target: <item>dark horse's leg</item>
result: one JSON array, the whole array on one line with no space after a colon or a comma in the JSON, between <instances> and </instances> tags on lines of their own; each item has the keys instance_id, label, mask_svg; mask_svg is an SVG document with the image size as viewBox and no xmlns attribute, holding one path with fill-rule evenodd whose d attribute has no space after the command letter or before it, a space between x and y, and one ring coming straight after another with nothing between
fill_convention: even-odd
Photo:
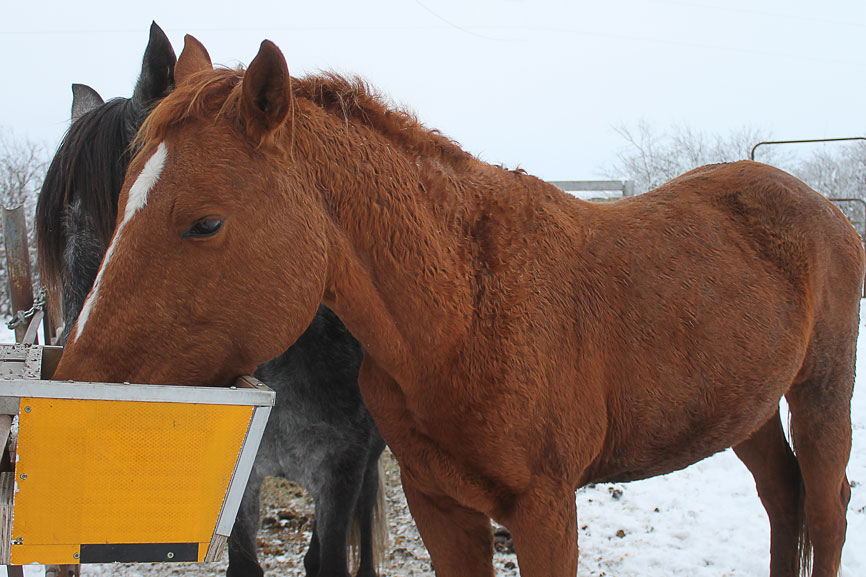
<instances>
[{"instance_id":1,"label":"dark horse's leg","mask_svg":"<svg viewBox=\"0 0 866 577\"><path fill-rule=\"evenodd\" d=\"M316 521L308 550L304 558L305 573L310 577L346 574L347 561L346 548L351 525L355 516L360 526L360 558L357 577L376 577L376 567L374 551L376 526L375 512L379 489L379 478L378 463L385 444L376 432L370 456L363 471L357 471L364 477L348 483L345 477L331 475L327 478L333 482L326 487L316 505ZM354 501L350 502L354 493Z\"/></svg>"},{"instance_id":2,"label":"dark horse's leg","mask_svg":"<svg viewBox=\"0 0 866 577\"><path fill-rule=\"evenodd\" d=\"M360 494L364 472L364 461L359 463L356 457L350 455L345 458L336 458L327 463L331 470L322 477L325 482L316 495L314 536L304 560L304 564L308 577L348 577L348 567L347 548L349 532Z\"/></svg>"},{"instance_id":3,"label":"dark horse's leg","mask_svg":"<svg viewBox=\"0 0 866 577\"><path fill-rule=\"evenodd\" d=\"M800 469L794 454L785 438L778 409L774 416L747 439L734 447L734 451L754 476L759 496L768 514L771 531L771 554L770 577L797 577L799 570L798 542L803 521L800 504L802 496Z\"/></svg>"},{"instance_id":4,"label":"dark horse's leg","mask_svg":"<svg viewBox=\"0 0 866 577\"><path fill-rule=\"evenodd\" d=\"M360 558L357 577L376 577L376 563L375 554L377 534L380 530L377 525L386 522L384 518L376 519L376 510L379 497L380 481L379 463L381 454L386 444L376 432L364 475L363 483L357 506L357 515L360 526ZM385 516L385 510L380 510L377 515Z\"/></svg>"},{"instance_id":5,"label":"dark horse's leg","mask_svg":"<svg viewBox=\"0 0 866 577\"><path fill-rule=\"evenodd\" d=\"M259 495L262 479L254 470L248 482L228 543L229 561L226 577L263 577L263 571L257 560L257 533L259 526Z\"/></svg>"},{"instance_id":6,"label":"dark horse's leg","mask_svg":"<svg viewBox=\"0 0 866 577\"><path fill-rule=\"evenodd\" d=\"M320 563L320 546L315 521L314 519L312 530L312 536L304 558L304 565L307 576L312 577L318 575Z\"/></svg>"}]
</instances>

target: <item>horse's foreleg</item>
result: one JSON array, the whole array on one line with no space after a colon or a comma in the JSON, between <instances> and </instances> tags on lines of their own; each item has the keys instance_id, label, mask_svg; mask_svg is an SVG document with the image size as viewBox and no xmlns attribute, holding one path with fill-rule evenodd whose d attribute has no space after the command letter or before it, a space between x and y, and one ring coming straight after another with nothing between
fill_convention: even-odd
<instances>
[{"instance_id":1,"label":"horse's foreleg","mask_svg":"<svg viewBox=\"0 0 866 577\"><path fill-rule=\"evenodd\" d=\"M466 508L447 496L430 496L417 489L409 476L404 474L402 480L403 487L409 507L423 541L430 554L437 577L469 576L474 577L494 577L492 560L493 550L493 534L489 518L482 513Z\"/></svg>"},{"instance_id":2,"label":"horse's foreleg","mask_svg":"<svg viewBox=\"0 0 866 577\"><path fill-rule=\"evenodd\" d=\"M550 488L538 487L518 497L514 505L512 514L501 520L511 532L520 570L521 577L573 577L577 573L578 555L576 507L574 491L564 487Z\"/></svg>"},{"instance_id":3,"label":"horse's foreleg","mask_svg":"<svg viewBox=\"0 0 866 577\"><path fill-rule=\"evenodd\" d=\"M800 504L802 494L800 470L796 459L785 438L778 409L774 416L747 439L734 447L734 451L751 472L755 480L758 493L770 519L771 537L771 554L770 577L798 577L800 559L798 543L805 520Z\"/></svg>"},{"instance_id":4,"label":"horse's foreleg","mask_svg":"<svg viewBox=\"0 0 866 577\"><path fill-rule=\"evenodd\" d=\"M258 563L256 550L257 542L257 533L259 525L259 494L262 478L252 475L248 483L228 543L228 551L229 563L226 572L227 577L263 577L263 571Z\"/></svg>"}]
</instances>

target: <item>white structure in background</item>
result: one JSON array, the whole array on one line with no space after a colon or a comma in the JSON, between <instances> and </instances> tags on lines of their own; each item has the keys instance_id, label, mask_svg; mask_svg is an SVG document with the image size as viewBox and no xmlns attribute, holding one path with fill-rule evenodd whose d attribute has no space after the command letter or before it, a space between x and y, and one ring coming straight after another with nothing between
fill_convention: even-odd
<instances>
[{"instance_id":1,"label":"white structure in background","mask_svg":"<svg viewBox=\"0 0 866 577\"><path fill-rule=\"evenodd\" d=\"M629 180L624 181L614 180L586 180L584 181L550 181L550 183L555 185L564 191L581 199L591 201L607 202L635 195L634 182Z\"/></svg>"}]
</instances>

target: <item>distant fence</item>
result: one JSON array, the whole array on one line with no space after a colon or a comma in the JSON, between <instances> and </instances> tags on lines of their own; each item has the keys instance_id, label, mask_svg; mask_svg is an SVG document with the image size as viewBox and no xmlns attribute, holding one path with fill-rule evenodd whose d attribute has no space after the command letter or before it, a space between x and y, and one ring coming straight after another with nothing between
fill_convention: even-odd
<instances>
[{"instance_id":1,"label":"distant fence","mask_svg":"<svg viewBox=\"0 0 866 577\"><path fill-rule=\"evenodd\" d=\"M564 191L574 194L586 200L603 202L607 202L621 198L635 196L635 190L634 181L628 180L572 180L567 181L549 181Z\"/></svg>"}]
</instances>

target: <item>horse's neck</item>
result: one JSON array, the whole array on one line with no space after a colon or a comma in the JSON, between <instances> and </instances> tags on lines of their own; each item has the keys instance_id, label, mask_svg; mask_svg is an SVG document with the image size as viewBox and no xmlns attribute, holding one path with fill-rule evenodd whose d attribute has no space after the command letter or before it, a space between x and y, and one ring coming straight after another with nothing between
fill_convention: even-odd
<instances>
[{"instance_id":1,"label":"horse's neck","mask_svg":"<svg viewBox=\"0 0 866 577\"><path fill-rule=\"evenodd\" d=\"M471 315L471 290L466 277L465 248L452 232L452 226L424 187L424 177L416 163L398 155L385 140L373 138L360 142L347 137L340 145L323 148L326 170L313 169L324 195L324 203L335 225L331 240L329 281L324 303L335 311L360 342L382 362L412 359L425 364L450 353L466 331ZM365 163L354 163L348 158L369 158ZM333 150L343 150L345 155L337 159ZM436 191L449 196L454 191Z\"/></svg>"},{"instance_id":2,"label":"horse's neck","mask_svg":"<svg viewBox=\"0 0 866 577\"><path fill-rule=\"evenodd\" d=\"M309 169L335 226L331 239L329 281L324 301L379 362L389 362L392 375L411 358L432 371L438 371L462 354L470 332L511 312L520 308L505 300L528 298L525 270L538 268L530 248L550 224L563 231L562 220L577 218L561 192L531 176L520 175L470 159L457 161L432 154L406 153L401 146L372 131L340 124L326 139L320 134L309 135L320 143Z\"/></svg>"}]
</instances>

